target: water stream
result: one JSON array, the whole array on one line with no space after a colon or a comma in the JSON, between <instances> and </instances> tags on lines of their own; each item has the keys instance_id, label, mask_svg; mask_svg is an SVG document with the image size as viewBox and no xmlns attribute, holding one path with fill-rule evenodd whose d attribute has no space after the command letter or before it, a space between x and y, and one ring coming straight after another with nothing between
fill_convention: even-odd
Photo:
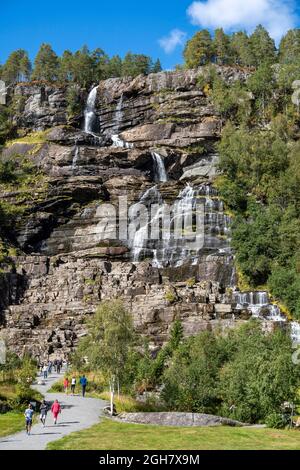
<instances>
[{"instance_id":1,"label":"water stream","mask_svg":"<svg viewBox=\"0 0 300 470\"><path fill-rule=\"evenodd\" d=\"M167 174L163 160L161 156L161 155L154 151L151 153L154 165L154 167L155 181L160 182L167 182L168 180Z\"/></svg>"},{"instance_id":2,"label":"water stream","mask_svg":"<svg viewBox=\"0 0 300 470\"><path fill-rule=\"evenodd\" d=\"M86 133L94 135L95 124L97 119L95 111L95 106L97 95L98 86L95 86L90 92L88 96L86 106L84 112L84 130Z\"/></svg>"}]
</instances>

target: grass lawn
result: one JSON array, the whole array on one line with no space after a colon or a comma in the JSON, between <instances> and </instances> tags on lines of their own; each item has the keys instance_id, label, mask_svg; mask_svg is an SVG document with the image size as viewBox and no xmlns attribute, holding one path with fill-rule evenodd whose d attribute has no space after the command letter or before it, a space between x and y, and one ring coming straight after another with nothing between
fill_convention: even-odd
<instances>
[{"instance_id":1,"label":"grass lawn","mask_svg":"<svg viewBox=\"0 0 300 470\"><path fill-rule=\"evenodd\" d=\"M12 412L8 412L10 413L0 414L0 437L7 436L5 435L13 434L23 429L24 429L24 417L22 413Z\"/></svg>"},{"instance_id":2,"label":"grass lawn","mask_svg":"<svg viewBox=\"0 0 300 470\"><path fill-rule=\"evenodd\" d=\"M104 418L102 422L86 430L74 433L48 445L47 449L70 450L250 450L254 449L293 450L300 449L300 432L296 430L282 430L247 428L218 427L204 428L188 428L166 427L121 423Z\"/></svg>"}]
</instances>

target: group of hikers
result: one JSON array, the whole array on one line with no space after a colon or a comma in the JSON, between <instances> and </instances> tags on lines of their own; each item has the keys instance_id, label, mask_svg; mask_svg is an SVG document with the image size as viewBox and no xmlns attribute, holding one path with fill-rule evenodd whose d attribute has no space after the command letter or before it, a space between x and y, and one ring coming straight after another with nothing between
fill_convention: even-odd
<instances>
[{"instance_id":1,"label":"group of hikers","mask_svg":"<svg viewBox=\"0 0 300 470\"><path fill-rule=\"evenodd\" d=\"M45 428L47 415L50 409L53 417L54 426L57 424L59 414L62 412L62 407L57 399L50 406L44 399L41 403L39 411L40 413L40 421ZM24 413L25 419L25 427L27 435L30 435L33 421L34 412L34 408L32 404L29 404ZM69 386L73 396L75 393L77 383L77 379L74 374L70 380L66 375L63 382L64 391L67 395L69 392ZM79 382L81 389L82 397L85 397L87 384L88 382L86 376L82 375L79 380ZM53 367L56 367L56 372L58 366L60 371L62 366L54 362L52 364ZM46 366L48 371L49 364L43 365L42 365L43 370L45 366ZM42 369L41 371L41 373L44 373Z\"/></svg>"},{"instance_id":2,"label":"group of hikers","mask_svg":"<svg viewBox=\"0 0 300 470\"><path fill-rule=\"evenodd\" d=\"M68 394L69 388L70 386L71 394L73 395L75 394L76 384L77 384L77 380L75 375L73 375L70 382L70 379L66 376L64 379L63 385L65 393ZM80 377L79 382L81 388L82 396L85 397L87 384L87 379L84 374L83 376Z\"/></svg>"},{"instance_id":3,"label":"group of hikers","mask_svg":"<svg viewBox=\"0 0 300 470\"><path fill-rule=\"evenodd\" d=\"M26 409L24 414L25 418L25 427L27 435L30 435L33 421L34 410L32 404L29 404L27 409ZM49 406L45 400L43 400L40 407L40 420L43 426L45 427L46 422L47 414L49 410ZM53 416L54 424L55 426L57 423L58 416L61 412L62 408L57 399L53 402L53 403L51 407L51 412Z\"/></svg>"},{"instance_id":4,"label":"group of hikers","mask_svg":"<svg viewBox=\"0 0 300 470\"><path fill-rule=\"evenodd\" d=\"M52 373L52 370L59 374L61 371L63 367L63 363L62 359L56 359L53 361L50 360L46 362L41 362L39 366L40 371L40 375L43 376L44 379L47 379L48 375Z\"/></svg>"}]
</instances>

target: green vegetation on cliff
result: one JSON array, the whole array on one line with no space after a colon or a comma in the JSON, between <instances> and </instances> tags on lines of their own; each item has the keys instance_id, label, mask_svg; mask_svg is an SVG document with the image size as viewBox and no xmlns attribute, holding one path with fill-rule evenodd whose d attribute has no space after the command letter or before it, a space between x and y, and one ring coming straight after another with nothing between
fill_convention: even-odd
<instances>
[{"instance_id":1,"label":"green vegetation on cliff","mask_svg":"<svg viewBox=\"0 0 300 470\"><path fill-rule=\"evenodd\" d=\"M216 183L229 211L233 214L232 237L232 245L235 251L237 264L249 286L254 289L267 284L276 300L286 305L294 317L300 318L300 237L300 160L299 131L300 119L298 110L292 99L294 91L293 80L300 76L300 67L297 63L281 64L275 67L264 63L244 82L239 82L229 85L216 75L214 69L208 66L199 83L202 88L207 90L208 95L226 122L218 148L220 155L220 169L223 174Z\"/></svg>"}]
</instances>

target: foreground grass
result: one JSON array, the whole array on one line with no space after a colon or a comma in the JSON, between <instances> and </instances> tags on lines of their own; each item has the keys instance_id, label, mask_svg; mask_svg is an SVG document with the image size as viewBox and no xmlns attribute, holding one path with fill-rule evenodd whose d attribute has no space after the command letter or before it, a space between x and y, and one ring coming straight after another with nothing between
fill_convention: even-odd
<instances>
[{"instance_id":1,"label":"foreground grass","mask_svg":"<svg viewBox=\"0 0 300 470\"><path fill-rule=\"evenodd\" d=\"M0 414L0 437L16 433L24 428L24 417L22 413L12 412L8 412L10 413Z\"/></svg>"},{"instance_id":2,"label":"foreground grass","mask_svg":"<svg viewBox=\"0 0 300 470\"><path fill-rule=\"evenodd\" d=\"M51 450L257 450L293 450L300 449L300 431L295 431L266 429L221 427L209 428L183 428L128 424L104 419L102 422L86 430L77 432L49 444L47 448Z\"/></svg>"}]
</instances>

